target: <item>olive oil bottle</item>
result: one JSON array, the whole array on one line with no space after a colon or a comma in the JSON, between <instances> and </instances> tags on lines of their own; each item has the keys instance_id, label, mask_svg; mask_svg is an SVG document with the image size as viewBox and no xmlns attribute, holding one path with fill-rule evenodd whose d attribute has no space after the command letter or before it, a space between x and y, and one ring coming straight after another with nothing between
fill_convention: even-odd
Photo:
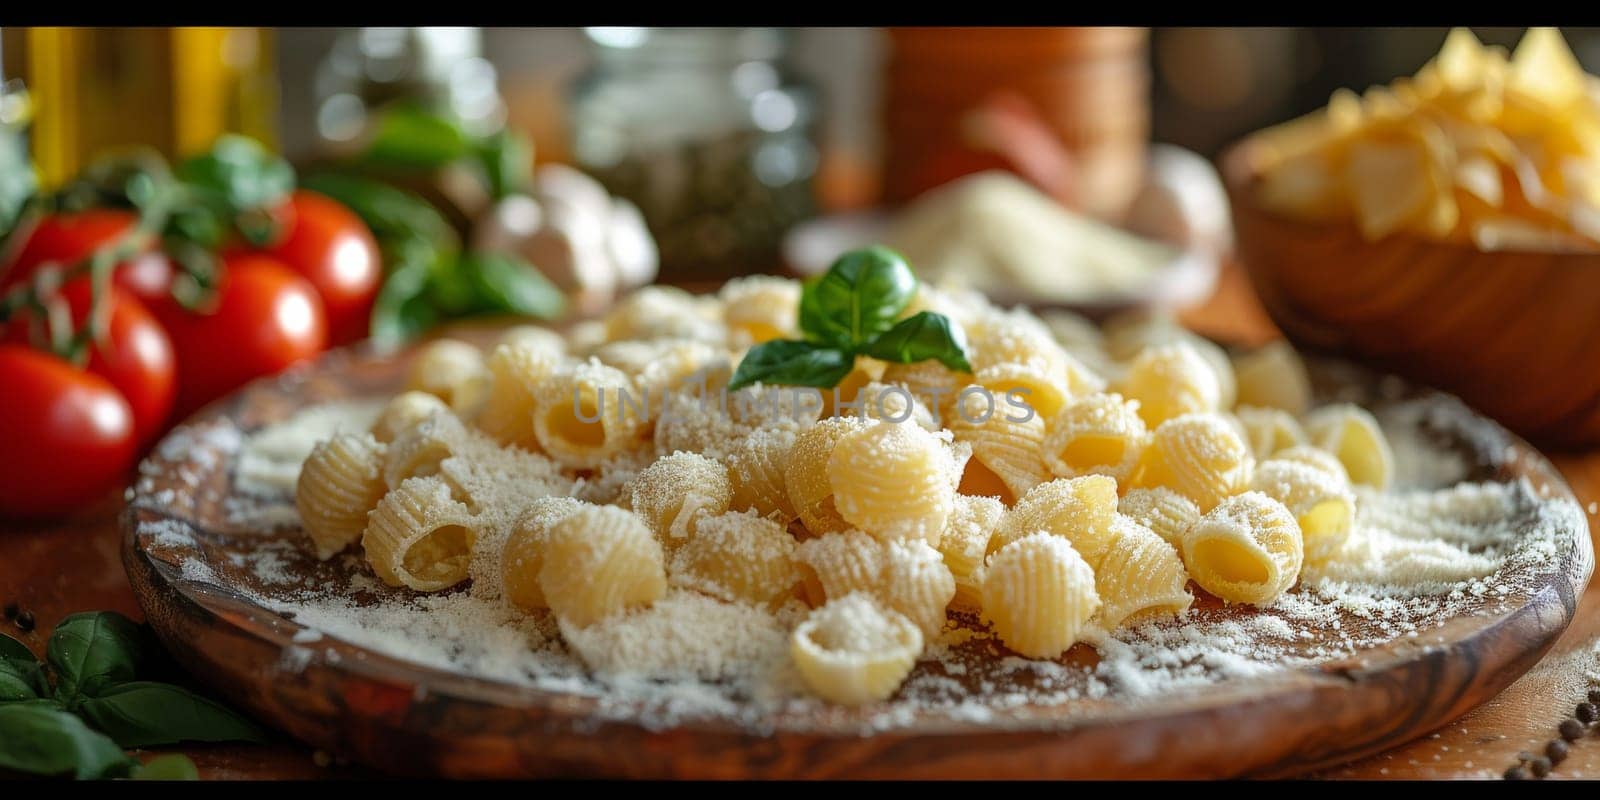
<instances>
[{"instance_id":1,"label":"olive oil bottle","mask_svg":"<svg viewBox=\"0 0 1600 800\"><path fill-rule=\"evenodd\" d=\"M0 29L1 74L22 79L32 100L31 149L43 188L54 188L74 176L101 151L140 145L153 147L172 159L205 149L220 133L242 133L274 145L278 98L270 30L238 27L112 28L33 27Z\"/></svg>"}]
</instances>

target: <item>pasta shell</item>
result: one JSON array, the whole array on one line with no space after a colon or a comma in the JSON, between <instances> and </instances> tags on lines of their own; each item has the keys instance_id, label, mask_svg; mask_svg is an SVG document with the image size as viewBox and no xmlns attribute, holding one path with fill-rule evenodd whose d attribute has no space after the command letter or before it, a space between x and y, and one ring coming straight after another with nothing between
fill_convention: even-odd
<instances>
[{"instance_id":1,"label":"pasta shell","mask_svg":"<svg viewBox=\"0 0 1600 800\"><path fill-rule=\"evenodd\" d=\"M476 535L472 518L466 506L452 498L450 488L438 477L418 477L407 479L386 494L369 515L362 542L369 563L380 578L391 586L404 586L420 591L438 591L454 585L467 577L471 551Z\"/></svg>"},{"instance_id":2,"label":"pasta shell","mask_svg":"<svg viewBox=\"0 0 1600 800\"><path fill-rule=\"evenodd\" d=\"M360 539L366 527L368 514L378 503L387 490L382 473L384 446L367 434L341 433L317 445L303 464L298 480L295 497L296 505L304 530L311 539L319 559L326 560Z\"/></svg>"},{"instance_id":3,"label":"pasta shell","mask_svg":"<svg viewBox=\"0 0 1600 800\"><path fill-rule=\"evenodd\" d=\"M816 694L830 702L850 707L888 699L908 676L923 645L923 637L916 625L902 614L886 608L869 595L857 593L840 598L812 611L791 636L791 656L806 685Z\"/></svg>"},{"instance_id":4,"label":"pasta shell","mask_svg":"<svg viewBox=\"0 0 1600 800\"><path fill-rule=\"evenodd\" d=\"M1195 581L1208 592L1228 602L1267 605L1293 586L1298 578L1304 556L1301 533L1293 515L1279 502L1262 493L1251 491L1226 499L1187 531L1183 541L1183 559Z\"/></svg>"},{"instance_id":5,"label":"pasta shell","mask_svg":"<svg viewBox=\"0 0 1600 800\"><path fill-rule=\"evenodd\" d=\"M1099 609L1101 601L1096 591L1094 573L1066 538L1041 532L1029 535L1007 545L994 554L985 570L983 584L983 615L1006 646L1022 655L1033 658L1056 658L1076 643L1084 626Z\"/></svg>"}]
</instances>

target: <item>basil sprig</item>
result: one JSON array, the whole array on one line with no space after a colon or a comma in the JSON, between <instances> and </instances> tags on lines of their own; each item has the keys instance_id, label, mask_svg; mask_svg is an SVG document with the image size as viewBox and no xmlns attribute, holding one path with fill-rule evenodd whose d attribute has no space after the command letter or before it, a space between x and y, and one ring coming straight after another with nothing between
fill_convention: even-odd
<instances>
[{"instance_id":1,"label":"basil sprig","mask_svg":"<svg viewBox=\"0 0 1600 800\"><path fill-rule=\"evenodd\" d=\"M459 237L441 214L421 197L372 178L328 171L307 178L305 186L331 197L352 209L372 230L382 249L387 275L374 304L370 336L381 347L395 346L412 338L441 320L492 314L516 314L548 319L562 314L566 297L535 266L509 254L463 252Z\"/></svg>"},{"instance_id":2,"label":"basil sprig","mask_svg":"<svg viewBox=\"0 0 1600 800\"><path fill-rule=\"evenodd\" d=\"M177 754L161 756L144 763L125 754L125 749L195 741L265 741L265 731L245 717L182 686L140 679L151 670L157 650L148 631L115 611L74 614L59 622L46 646L46 661L41 665L23 643L0 634L0 769L39 775L71 775L76 778L195 779L197 770L187 757Z\"/></svg>"},{"instance_id":3,"label":"basil sprig","mask_svg":"<svg viewBox=\"0 0 1600 800\"><path fill-rule=\"evenodd\" d=\"M805 340L773 340L752 347L740 363L728 387L731 391L756 383L830 388L837 385L852 370L856 356L864 355L894 363L911 363L932 359L955 371L971 372L963 331L943 315L925 311L899 320L915 294L918 283L905 259L890 248L875 246L842 254L825 274L805 284L799 306L799 322Z\"/></svg>"}]
</instances>

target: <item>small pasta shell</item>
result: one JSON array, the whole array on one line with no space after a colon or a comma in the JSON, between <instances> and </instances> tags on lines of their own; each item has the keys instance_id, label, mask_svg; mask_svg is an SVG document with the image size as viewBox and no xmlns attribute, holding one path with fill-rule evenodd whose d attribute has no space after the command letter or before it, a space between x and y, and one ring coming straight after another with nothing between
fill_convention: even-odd
<instances>
[{"instance_id":1,"label":"small pasta shell","mask_svg":"<svg viewBox=\"0 0 1600 800\"><path fill-rule=\"evenodd\" d=\"M438 591L454 585L467 577L472 546L477 536L472 518L466 506L452 498L450 488L438 477L419 477L407 479L386 494L370 514L362 539L367 558L375 573L390 586L404 586L420 591Z\"/></svg>"},{"instance_id":2,"label":"small pasta shell","mask_svg":"<svg viewBox=\"0 0 1600 800\"><path fill-rule=\"evenodd\" d=\"M951 605L960 610L975 612L981 610L981 570L991 537L995 534L1006 512L1005 506L997 498L956 495L953 511L940 538L938 548L955 581L955 593Z\"/></svg>"},{"instance_id":3,"label":"small pasta shell","mask_svg":"<svg viewBox=\"0 0 1600 800\"><path fill-rule=\"evenodd\" d=\"M743 602L773 608L792 596L801 574L794 564L795 542L783 525L751 513L728 513L703 518L687 541L673 556L670 583L731 602Z\"/></svg>"},{"instance_id":4,"label":"small pasta shell","mask_svg":"<svg viewBox=\"0 0 1600 800\"><path fill-rule=\"evenodd\" d=\"M973 456L966 464L959 488L962 493L980 496L996 496L1009 503L1051 476L1041 453L1045 434L1045 420L1036 413L1026 414L1005 405L1005 400L991 395L981 387L968 386L960 392L947 424L956 441L970 444Z\"/></svg>"},{"instance_id":5,"label":"small pasta shell","mask_svg":"<svg viewBox=\"0 0 1600 800\"><path fill-rule=\"evenodd\" d=\"M630 508L642 518L665 548L672 550L687 541L699 518L718 515L728 511L733 496L727 468L711 458L695 453L678 452L660 458L638 473L629 486Z\"/></svg>"},{"instance_id":6,"label":"small pasta shell","mask_svg":"<svg viewBox=\"0 0 1600 800\"><path fill-rule=\"evenodd\" d=\"M924 403L922 398L907 387L874 380L864 386L856 394L861 408L855 410L857 415L869 420L900 424L910 423L929 431L936 432L942 428L935 420L934 412Z\"/></svg>"},{"instance_id":7,"label":"small pasta shell","mask_svg":"<svg viewBox=\"0 0 1600 800\"><path fill-rule=\"evenodd\" d=\"M1321 407L1312 412L1305 420L1306 430L1312 443L1336 456L1344 467L1351 482L1382 490L1388 487L1394 472L1392 451L1383 431L1371 413L1356 405L1342 403Z\"/></svg>"},{"instance_id":8,"label":"small pasta shell","mask_svg":"<svg viewBox=\"0 0 1600 800\"><path fill-rule=\"evenodd\" d=\"M1147 348L1135 358L1119 386L1121 396L1138 402L1138 412L1148 427L1155 428L1168 420L1190 413L1217 411L1221 403L1221 387L1214 369L1193 345L1183 340Z\"/></svg>"},{"instance_id":9,"label":"small pasta shell","mask_svg":"<svg viewBox=\"0 0 1600 800\"><path fill-rule=\"evenodd\" d=\"M506 345L513 345L520 349L530 349L544 351L559 358L567 352L567 340L559 333L547 327L525 324L512 326L506 329L495 342L495 347Z\"/></svg>"},{"instance_id":10,"label":"small pasta shell","mask_svg":"<svg viewBox=\"0 0 1600 800\"><path fill-rule=\"evenodd\" d=\"M491 379L481 349L469 343L451 339L438 339L421 346L409 370L406 388L425 392L438 397L459 413L474 413L487 395Z\"/></svg>"},{"instance_id":11,"label":"small pasta shell","mask_svg":"<svg viewBox=\"0 0 1600 800\"><path fill-rule=\"evenodd\" d=\"M501 561L503 592L504 599L511 605L526 611L534 611L548 607L538 577L544 561L544 552L550 530L559 522L588 505L574 497L552 496L533 501L517 521L505 543Z\"/></svg>"},{"instance_id":12,"label":"small pasta shell","mask_svg":"<svg viewBox=\"0 0 1600 800\"><path fill-rule=\"evenodd\" d=\"M799 282L778 277L757 275L735 278L725 283L718 292L723 314L723 322L727 327L734 344L744 346L758 344L774 339L790 337L798 331L798 311L802 287Z\"/></svg>"},{"instance_id":13,"label":"small pasta shell","mask_svg":"<svg viewBox=\"0 0 1600 800\"><path fill-rule=\"evenodd\" d=\"M485 363L491 375L489 391L483 405L473 421L476 426L502 444L516 445L528 449L538 449L538 443L533 428L534 398L532 390L553 373L560 363L561 354L531 336L526 340L516 340L495 346Z\"/></svg>"},{"instance_id":14,"label":"small pasta shell","mask_svg":"<svg viewBox=\"0 0 1600 800\"><path fill-rule=\"evenodd\" d=\"M891 541L887 547L883 598L889 607L903 614L914 622L922 632L925 640L932 640L938 637L946 621L946 611L956 592L955 577L943 561L942 554L921 539Z\"/></svg>"},{"instance_id":15,"label":"small pasta shell","mask_svg":"<svg viewBox=\"0 0 1600 800\"><path fill-rule=\"evenodd\" d=\"M1273 456L1275 460L1296 462L1319 470L1342 484L1349 485L1350 480L1343 465L1335 455L1314 445L1300 445L1280 451Z\"/></svg>"},{"instance_id":16,"label":"small pasta shell","mask_svg":"<svg viewBox=\"0 0 1600 800\"><path fill-rule=\"evenodd\" d=\"M820 536L800 543L795 552L795 561L801 573L803 591L810 605L817 606L831 599L837 599L853 592L881 593L886 569L886 552L883 543L860 531L851 530Z\"/></svg>"},{"instance_id":17,"label":"small pasta shell","mask_svg":"<svg viewBox=\"0 0 1600 800\"><path fill-rule=\"evenodd\" d=\"M1149 529L1126 517L1120 517L1113 525L1113 544L1095 571L1096 591L1102 601L1098 619L1104 628L1113 630L1128 622L1141 622L1149 619L1180 615L1192 605L1193 598L1187 589L1189 576L1177 550Z\"/></svg>"},{"instance_id":18,"label":"small pasta shell","mask_svg":"<svg viewBox=\"0 0 1600 800\"><path fill-rule=\"evenodd\" d=\"M949 411L959 390L973 382L973 376L969 373L952 371L936 360L930 359L907 364L891 363L885 367L881 380L881 384L902 386L907 389L932 412L937 413L940 424L945 424L950 415Z\"/></svg>"},{"instance_id":19,"label":"small pasta shell","mask_svg":"<svg viewBox=\"0 0 1600 800\"><path fill-rule=\"evenodd\" d=\"M983 587L983 615L1006 646L1022 655L1033 658L1056 658L1075 644L1084 626L1100 608L1101 601L1096 591L1094 572L1066 538L1041 532L1028 535L1009 544L993 555L984 572Z\"/></svg>"},{"instance_id":20,"label":"small pasta shell","mask_svg":"<svg viewBox=\"0 0 1600 800\"><path fill-rule=\"evenodd\" d=\"M930 433L912 424L876 423L840 436L831 452L827 469L837 512L846 522L886 541L913 537L935 544L951 511L955 492L948 479L949 458L942 443Z\"/></svg>"},{"instance_id":21,"label":"small pasta shell","mask_svg":"<svg viewBox=\"0 0 1600 800\"><path fill-rule=\"evenodd\" d=\"M727 458L728 473L732 484L732 497L730 508L738 510L751 510L786 525L799 516L787 491L784 470L785 463L798 435L792 429L773 427L756 429L740 440Z\"/></svg>"},{"instance_id":22,"label":"small pasta shell","mask_svg":"<svg viewBox=\"0 0 1600 800\"><path fill-rule=\"evenodd\" d=\"M1069 479L1058 479L1036 486L1022 497L1005 515L996 534L989 543L990 552L995 552L1012 542L1037 532L1042 532L1061 537L1071 542L1077 552L1091 565L1096 564L1111 544L1111 526L1117 511L1117 483L1109 477L1095 475Z\"/></svg>"},{"instance_id":23,"label":"small pasta shell","mask_svg":"<svg viewBox=\"0 0 1600 800\"><path fill-rule=\"evenodd\" d=\"M1294 347L1284 340L1277 340L1235 359L1233 365L1238 384L1238 404L1277 409L1298 417L1310 408L1312 391L1306 367Z\"/></svg>"},{"instance_id":24,"label":"small pasta shell","mask_svg":"<svg viewBox=\"0 0 1600 800\"><path fill-rule=\"evenodd\" d=\"M437 413L399 433L386 449L383 473L385 484L393 490L408 478L438 475L443 461L460 450L467 435L465 427L457 417L449 413Z\"/></svg>"},{"instance_id":25,"label":"small pasta shell","mask_svg":"<svg viewBox=\"0 0 1600 800\"><path fill-rule=\"evenodd\" d=\"M786 460L786 489L792 505L810 535L817 536L849 529L850 525L839 513L835 504L829 466L835 444L848 433L863 429L871 423L856 417L829 417L799 434Z\"/></svg>"},{"instance_id":26,"label":"small pasta shell","mask_svg":"<svg viewBox=\"0 0 1600 800\"><path fill-rule=\"evenodd\" d=\"M1281 409L1253 406L1240 406L1234 410L1234 418L1238 423L1244 439L1256 460L1264 460L1283 450L1305 444L1306 435L1296 418Z\"/></svg>"},{"instance_id":27,"label":"small pasta shell","mask_svg":"<svg viewBox=\"0 0 1600 800\"><path fill-rule=\"evenodd\" d=\"M1148 435L1143 421L1138 415L1137 404L1114 394L1094 394L1073 399L1047 424L1047 434L1042 446L1045 463L1057 477L1075 477L1091 474L1107 475L1121 481L1126 480L1136 466Z\"/></svg>"},{"instance_id":28,"label":"small pasta shell","mask_svg":"<svg viewBox=\"0 0 1600 800\"><path fill-rule=\"evenodd\" d=\"M1298 578L1304 556L1302 536L1294 517L1283 504L1262 493L1251 491L1226 499L1188 530L1183 541L1183 559L1195 581L1208 592L1226 601L1260 606L1270 603L1294 585Z\"/></svg>"},{"instance_id":29,"label":"small pasta shell","mask_svg":"<svg viewBox=\"0 0 1600 800\"><path fill-rule=\"evenodd\" d=\"M859 593L840 598L812 611L795 629L791 638L791 657L805 683L813 693L830 702L847 706L857 706L888 699L910 673L925 641L916 624L901 614L885 607L870 595Z\"/></svg>"},{"instance_id":30,"label":"small pasta shell","mask_svg":"<svg viewBox=\"0 0 1600 800\"><path fill-rule=\"evenodd\" d=\"M1066 378L1066 369L1063 362L1045 364L1043 370L1037 362L1001 362L978 368L974 378L975 382L996 396L1018 398L1029 405L1041 418L1050 419L1060 412L1070 394Z\"/></svg>"},{"instance_id":31,"label":"small pasta shell","mask_svg":"<svg viewBox=\"0 0 1600 800\"><path fill-rule=\"evenodd\" d=\"M379 443L391 443L397 436L438 412L449 412L449 407L436 396L421 391L411 390L397 395L386 404L373 424L370 432Z\"/></svg>"},{"instance_id":32,"label":"small pasta shell","mask_svg":"<svg viewBox=\"0 0 1600 800\"><path fill-rule=\"evenodd\" d=\"M303 465L298 479L295 500L303 528L312 541L319 559L326 560L360 539L367 525L368 514L379 502L387 489L382 473L385 446L366 434L341 433L315 446Z\"/></svg>"},{"instance_id":33,"label":"small pasta shell","mask_svg":"<svg viewBox=\"0 0 1600 800\"><path fill-rule=\"evenodd\" d=\"M642 520L631 512L610 506L593 506L576 511L553 525L547 537L538 582L548 605L561 619L580 627L634 607L649 605L664 596L667 586L661 546Z\"/></svg>"},{"instance_id":34,"label":"small pasta shell","mask_svg":"<svg viewBox=\"0 0 1600 800\"><path fill-rule=\"evenodd\" d=\"M1183 534L1202 516L1198 506L1191 500L1166 487L1133 488L1119 500L1118 509L1119 513L1148 528L1174 547L1181 547Z\"/></svg>"},{"instance_id":35,"label":"small pasta shell","mask_svg":"<svg viewBox=\"0 0 1600 800\"><path fill-rule=\"evenodd\" d=\"M629 403L642 401L642 397L626 374L595 359L559 369L535 390L534 433L542 449L563 466L582 469L594 467L635 444L642 422L632 411Z\"/></svg>"},{"instance_id":36,"label":"small pasta shell","mask_svg":"<svg viewBox=\"0 0 1600 800\"><path fill-rule=\"evenodd\" d=\"M1294 515L1302 534L1306 564L1322 563L1339 551L1351 532L1356 514L1355 497L1346 481L1338 476L1301 462L1274 459L1263 462L1258 466L1252 479L1251 488L1279 501Z\"/></svg>"},{"instance_id":37,"label":"small pasta shell","mask_svg":"<svg viewBox=\"0 0 1600 800\"><path fill-rule=\"evenodd\" d=\"M1223 499L1242 490L1248 483L1254 460L1235 426L1222 414L1186 414L1165 422L1153 433L1150 445L1145 449L1134 485L1144 487L1165 486L1193 500L1203 512L1209 510Z\"/></svg>"}]
</instances>

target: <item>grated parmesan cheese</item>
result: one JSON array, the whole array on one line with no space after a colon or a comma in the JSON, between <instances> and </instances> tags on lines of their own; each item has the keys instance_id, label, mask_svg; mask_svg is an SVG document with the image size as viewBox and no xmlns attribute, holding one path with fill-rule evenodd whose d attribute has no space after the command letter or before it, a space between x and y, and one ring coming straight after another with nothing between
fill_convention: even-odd
<instances>
[{"instance_id":1,"label":"grated parmesan cheese","mask_svg":"<svg viewBox=\"0 0 1600 800\"><path fill-rule=\"evenodd\" d=\"M860 713L834 708L804 694L788 657L788 636L802 614L795 603L773 612L675 589L656 604L579 629L509 608L500 600L499 563L473 563L471 584L436 595L418 595L380 585L353 552L322 564L295 537L253 534L238 559L207 560L187 525L169 520L140 526L150 543L182 556L183 579L226 586L302 625L276 668L290 673L338 657L335 639L370 652L454 673L592 700L595 721L626 720L657 729L710 718L732 721L754 732L771 732L798 716L857 726L866 734L932 718L982 724L999 716L1069 716L1112 704L1136 705L1237 680L1270 681L1292 670L1356 656L1367 649L1406 637L1425 645L1439 624L1462 615L1493 613L1528 592L1522 577L1560 557L1586 523L1582 509L1529 483L1465 482L1472 460L1445 439L1503 459L1506 438L1455 401L1431 399L1393 404L1378 416L1394 446L1397 491L1361 491L1357 519L1345 554L1305 573L1296 589L1249 615L1202 602L1178 619L1086 634L1089 645L1052 662L1015 657L973 619L958 612L893 699ZM504 536L528 502L550 491L614 497L648 460L608 465L573 483L527 453L493 457L471 447L440 466L489 500L481 505L495 515L487 535ZM247 437L231 429L180 430L170 455L221 465L269 452L327 422L329 413L297 417ZM236 484L227 500L247 512L276 502ZM139 502L179 502L142 481Z\"/></svg>"}]
</instances>

